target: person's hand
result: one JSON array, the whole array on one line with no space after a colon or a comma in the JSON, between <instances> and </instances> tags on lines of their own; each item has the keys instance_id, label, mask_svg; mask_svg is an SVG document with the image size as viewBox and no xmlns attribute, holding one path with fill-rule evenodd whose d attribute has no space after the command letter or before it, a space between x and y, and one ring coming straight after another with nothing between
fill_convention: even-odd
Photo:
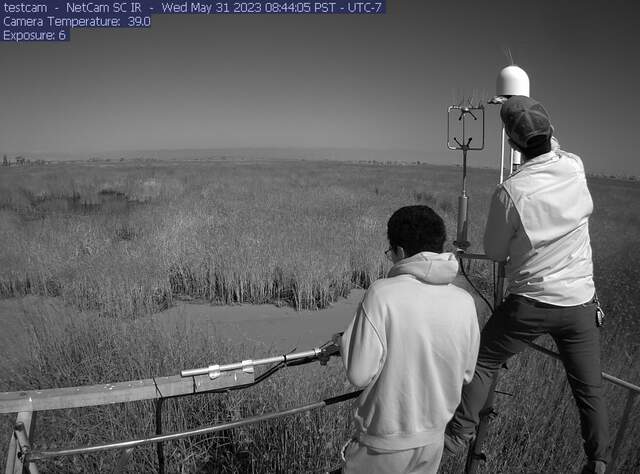
<instances>
[{"instance_id":1,"label":"person's hand","mask_svg":"<svg viewBox=\"0 0 640 474\"><path fill-rule=\"evenodd\" d=\"M328 362L330 357L337 354L341 354L341 348L340 344L342 333L337 333L332 336L331 341L322 346L322 350L319 356L319 360L321 365L326 365Z\"/></svg>"}]
</instances>

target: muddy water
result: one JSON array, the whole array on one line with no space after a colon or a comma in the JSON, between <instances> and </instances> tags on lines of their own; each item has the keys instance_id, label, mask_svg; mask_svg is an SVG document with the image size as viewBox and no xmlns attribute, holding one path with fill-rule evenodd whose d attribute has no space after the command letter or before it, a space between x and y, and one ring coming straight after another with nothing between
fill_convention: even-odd
<instances>
[{"instance_id":1,"label":"muddy water","mask_svg":"<svg viewBox=\"0 0 640 474\"><path fill-rule=\"evenodd\" d=\"M360 290L353 290L349 296L320 311L296 311L289 307L277 307L273 305L252 305L214 306L207 304L197 304L181 303L165 311L127 324L147 324L151 322L169 333L176 333L188 325L207 335L217 335L247 349L249 357L257 358L271 355L275 352L287 352L293 349L304 350L316 347L329 340L334 333L344 330L352 318L364 292ZM28 296L0 300L0 358L21 359L29 346L29 336L28 325L38 321L38 314L61 315L71 318L98 318L90 313L79 313L64 303L58 298Z\"/></svg>"},{"instance_id":2,"label":"muddy water","mask_svg":"<svg viewBox=\"0 0 640 474\"><path fill-rule=\"evenodd\" d=\"M341 299L325 309L317 311L298 311L289 307L277 307L273 305L255 305L213 306L206 304L181 304L150 317L158 324L171 330L179 323L185 322L199 328L209 334L216 334L246 347L255 347L258 352L262 349L282 352L294 349L304 350L319 346L330 339L333 334L343 331L351 320L364 294L364 290L352 290L350 296ZM251 356L256 357L270 355L265 353L257 353Z\"/></svg>"},{"instance_id":3,"label":"muddy water","mask_svg":"<svg viewBox=\"0 0 640 474\"><path fill-rule=\"evenodd\" d=\"M270 305L249 305L217 306L206 304L180 303L162 312L124 324L136 324L145 325L150 322L170 334L176 334L187 326L194 328L206 335L216 335L246 349L248 358L259 358L296 349L305 350L318 346L329 340L333 334L344 330L351 320L364 294L364 290L352 290L348 298L342 298L327 308L319 311L297 311L293 308ZM25 317L31 314L63 314L72 318L98 318L90 313L79 313L65 304L58 298L29 296L21 298L11 298L0 301L0 357L19 357L28 345L25 325L34 318ZM484 311L483 303L472 293L479 311ZM459 276L455 284L469 290Z\"/></svg>"},{"instance_id":4,"label":"muddy water","mask_svg":"<svg viewBox=\"0 0 640 474\"><path fill-rule=\"evenodd\" d=\"M133 208L142 204L141 202L129 199L125 194L117 192L103 192L88 196L58 197L50 197L36 201L33 205L34 211L40 214L68 213L81 214L97 213L106 214L111 213L116 214L125 213Z\"/></svg>"}]
</instances>

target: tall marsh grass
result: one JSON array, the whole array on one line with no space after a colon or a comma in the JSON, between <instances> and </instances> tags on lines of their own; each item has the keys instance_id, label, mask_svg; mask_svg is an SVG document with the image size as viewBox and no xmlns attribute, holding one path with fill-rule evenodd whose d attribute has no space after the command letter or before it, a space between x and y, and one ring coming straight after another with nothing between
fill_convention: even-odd
<instances>
[{"instance_id":1,"label":"tall marsh grass","mask_svg":"<svg viewBox=\"0 0 640 474\"><path fill-rule=\"evenodd\" d=\"M150 325L144 315L164 309L180 298L222 303L265 302L302 308L322 308L355 287L364 287L384 273L385 225L391 212L404 204L427 203L445 218L451 242L454 238L459 169L427 166L365 166L347 163L274 161L254 163L207 162L103 165L61 165L24 169L3 169L0 178L0 295L5 298L27 295L54 296L66 305L34 313L29 356L19 360L2 359L1 390L56 387L167 375L216 360L230 361L245 358L244 350L187 326L168 332ZM574 473L583 461L577 413L560 363L530 351L513 359L497 388L511 395L498 395L498 416L492 424L483 473ZM596 206L591 225L596 283L608 317L602 332L603 367L607 372L636 383L640 382L640 304L639 281L640 185L595 178L589 182ZM325 411L283 419L217 435L166 443L168 472L319 472L337 463L339 446L349 437L349 406L345 404ZM337 360L324 369L318 366L290 369L251 390L173 400L166 403L165 431L185 429L304 403L348 390ZM153 404L139 402L106 407L42 413L38 421L39 446L52 440L65 446L148 435L153 431ZM479 169L470 176L472 251L480 251L481 234L496 173ZM96 472L114 465L112 454L64 459L43 464L44 472ZM640 472L640 409L634 410L618 467L622 473ZM607 384L612 433L618 425L627 392ZM154 448L137 450L129 472L150 472L156 468ZM470 269L472 279L484 290L489 290L490 269L476 262ZM5 429L0 430L0 456L3 452L13 419L3 416ZM449 460L442 472L458 472L461 463ZM480 318L484 322L489 312L479 303ZM85 317L76 311L109 317Z\"/></svg>"},{"instance_id":2,"label":"tall marsh grass","mask_svg":"<svg viewBox=\"0 0 640 474\"><path fill-rule=\"evenodd\" d=\"M174 164L159 164L145 169L120 165L97 167L71 165L46 168L38 173L9 168L0 178L0 216L2 245L0 279L0 295L6 297L28 294L59 296L81 309L97 310L102 314L128 318L166 308L177 296L224 303L247 302L288 304L300 309L322 308L354 287L364 287L384 273L385 222L392 209L407 202L425 201L443 209L452 224L452 199L444 184L423 193L429 173L413 178L410 188L403 176L392 178L385 167L369 167L369 176L362 176L355 165L288 163L256 164L192 163L184 167Z\"/></svg>"}]
</instances>

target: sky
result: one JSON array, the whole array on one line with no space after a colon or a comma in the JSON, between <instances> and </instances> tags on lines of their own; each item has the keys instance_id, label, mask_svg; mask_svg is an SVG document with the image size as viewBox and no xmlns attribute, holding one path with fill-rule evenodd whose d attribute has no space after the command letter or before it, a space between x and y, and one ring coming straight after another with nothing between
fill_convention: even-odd
<instances>
[{"instance_id":1,"label":"sky","mask_svg":"<svg viewBox=\"0 0 640 474\"><path fill-rule=\"evenodd\" d=\"M446 150L446 107L468 95L486 99L494 96L497 73L510 63L506 49L531 78L531 96L546 105L562 147L582 157L588 172L623 176L640 175L635 138L640 128L639 69L635 50L640 43L635 2L618 0L584 1L469 1L388 0L386 15L220 16L168 15L154 16L151 29L73 30L70 43L0 43L0 153L95 153L118 150L254 147L364 148L388 150L388 160L408 149L424 155L424 161L455 164L461 162L461 154ZM486 110L486 148L469 154L470 165L498 166L500 129L496 105Z\"/></svg>"}]
</instances>

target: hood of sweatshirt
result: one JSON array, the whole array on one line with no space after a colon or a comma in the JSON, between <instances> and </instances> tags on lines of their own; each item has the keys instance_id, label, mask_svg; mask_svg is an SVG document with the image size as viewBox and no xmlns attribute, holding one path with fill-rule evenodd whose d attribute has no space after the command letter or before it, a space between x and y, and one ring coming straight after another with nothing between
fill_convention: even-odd
<instances>
[{"instance_id":1,"label":"hood of sweatshirt","mask_svg":"<svg viewBox=\"0 0 640 474\"><path fill-rule=\"evenodd\" d=\"M411 275L423 283L432 284L438 284L442 285L452 283L458 273L459 265L454 253L443 253L439 254L431 252L421 252L405 259L399 261L389 270L388 277L392 277L405 274Z\"/></svg>"}]
</instances>

